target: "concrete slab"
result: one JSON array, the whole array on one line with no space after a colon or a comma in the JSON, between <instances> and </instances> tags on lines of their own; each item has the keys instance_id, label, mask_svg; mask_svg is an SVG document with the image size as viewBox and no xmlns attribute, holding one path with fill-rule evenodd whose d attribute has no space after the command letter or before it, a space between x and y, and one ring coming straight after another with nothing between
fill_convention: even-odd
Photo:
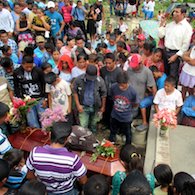
<instances>
[{"instance_id":1,"label":"concrete slab","mask_svg":"<svg viewBox=\"0 0 195 195\"><path fill-rule=\"evenodd\" d=\"M188 172L190 174L195 175L195 128L191 127L184 126L178 125L176 129L170 130L169 140L170 146L170 164L173 171L175 173L182 171ZM157 129L151 122L150 125L148 133L147 144L145 160L144 167L144 173L148 173L152 172L154 167L156 163L156 147L157 133Z\"/></svg>"}]
</instances>

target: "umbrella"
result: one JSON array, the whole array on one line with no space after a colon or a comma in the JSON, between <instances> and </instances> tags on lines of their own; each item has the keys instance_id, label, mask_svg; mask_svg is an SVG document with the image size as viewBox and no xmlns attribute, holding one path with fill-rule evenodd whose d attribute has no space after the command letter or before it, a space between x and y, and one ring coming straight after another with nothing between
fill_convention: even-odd
<instances>
[{"instance_id":1,"label":"umbrella","mask_svg":"<svg viewBox=\"0 0 195 195\"><path fill-rule=\"evenodd\" d=\"M145 33L149 35L154 39L159 39L158 35L158 31L159 23L157 21L151 20L144 20L140 22L140 26Z\"/></svg>"}]
</instances>

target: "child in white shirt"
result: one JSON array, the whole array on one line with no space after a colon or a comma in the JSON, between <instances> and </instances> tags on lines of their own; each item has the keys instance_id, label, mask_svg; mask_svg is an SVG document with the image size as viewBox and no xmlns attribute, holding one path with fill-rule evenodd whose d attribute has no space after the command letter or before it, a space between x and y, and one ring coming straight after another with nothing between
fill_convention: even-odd
<instances>
[{"instance_id":1,"label":"child in white shirt","mask_svg":"<svg viewBox=\"0 0 195 195\"><path fill-rule=\"evenodd\" d=\"M165 84L163 89L158 90L155 96L153 101L156 112L157 112L163 109L168 109L173 110L177 113L175 114L178 115L180 111L182 104L183 106L183 101L182 96L180 91L175 88L175 84L176 82L174 78L170 76L171 77L167 77L166 81L165 79Z\"/></svg>"}]
</instances>

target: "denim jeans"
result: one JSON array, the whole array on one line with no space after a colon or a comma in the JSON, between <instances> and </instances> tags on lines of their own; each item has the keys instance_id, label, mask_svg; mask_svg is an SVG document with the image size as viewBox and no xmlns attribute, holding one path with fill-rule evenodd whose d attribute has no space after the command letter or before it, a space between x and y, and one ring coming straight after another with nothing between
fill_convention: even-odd
<instances>
[{"instance_id":1,"label":"denim jeans","mask_svg":"<svg viewBox=\"0 0 195 195\"><path fill-rule=\"evenodd\" d=\"M51 195L78 195L78 191L74 188L68 192L64 193L53 193L49 192L46 194Z\"/></svg>"},{"instance_id":2,"label":"denim jeans","mask_svg":"<svg viewBox=\"0 0 195 195\"><path fill-rule=\"evenodd\" d=\"M146 108L152 105L153 105L153 101L154 97L152 96L149 96L145 97L145 98L141 100L140 104L140 108Z\"/></svg>"},{"instance_id":3,"label":"denim jeans","mask_svg":"<svg viewBox=\"0 0 195 195\"><path fill-rule=\"evenodd\" d=\"M114 2L110 2L110 15L113 15L113 10L115 10L115 2L113 1Z\"/></svg>"},{"instance_id":4,"label":"denim jeans","mask_svg":"<svg viewBox=\"0 0 195 195\"><path fill-rule=\"evenodd\" d=\"M100 120L100 116L98 116L98 113L92 105L92 107L88 106L83 106L83 111L84 112L80 113L79 114L80 125L85 128L89 128L92 132L96 132L96 128L97 122L101 121Z\"/></svg>"},{"instance_id":5,"label":"denim jeans","mask_svg":"<svg viewBox=\"0 0 195 195\"><path fill-rule=\"evenodd\" d=\"M29 111L27 114L27 120L28 126L37 128L41 128L41 126L39 120L41 113L44 112L45 108L42 107L43 99L42 99L38 101L38 104L34 105Z\"/></svg>"}]
</instances>

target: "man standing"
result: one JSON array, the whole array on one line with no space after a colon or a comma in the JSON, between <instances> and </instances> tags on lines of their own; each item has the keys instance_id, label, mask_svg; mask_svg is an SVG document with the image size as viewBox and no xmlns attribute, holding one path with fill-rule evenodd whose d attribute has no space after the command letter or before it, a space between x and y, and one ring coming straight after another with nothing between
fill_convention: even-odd
<instances>
[{"instance_id":1,"label":"man standing","mask_svg":"<svg viewBox=\"0 0 195 195\"><path fill-rule=\"evenodd\" d=\"M179 5L175 7L173 14L173 21L170 23L166 25L166 18L164 17L161 22L160 24L159 33L159 38L165 38L165 55L166 53L165 62L165 71L169 77L169 75L170 75L174 77L177 83L179 78L178 71L180 62L179 57L182 57L183 53L188 50L189 47L192 34L192 28L190 24L187 21L185 17L186 13L186 7L182 6L183 5Z\"/></svg>"},{"instance_id":2,"label":"man standing","mask_svg":"<svg viewBox=\"0 0 195 195\"><path fill-rule=\"evenodd\" d=\"M65 23L61 14L56 11L55 10L55 3L53 1L49 1L47 5L47 6L49 10L48 10L44 13L50 18L51 22L51 33L53 38L61 38L62 36L62 34L61 34L64 28L65 24Z\"/></svg>"},{"instance_id":3,"label":"man standing","mask_svg":"<svg viewBox=\"0 0 195 195\"><path fill-rule=\"evenodd\" d=\"M77 2L77 6L76 7L72 9L72 13L71 14L76 23L77 26L80 27L83 32L85 36L85 40L87 40L87 35L85 27L85 21L84 23L85 18L85 14L87 14L87 10L85 8L82 4L82 1L78 0Z\"/></svg>"},{"instance_id":4,"label":"man standing","mask_svg":"<svg viewBox=\"0 0 195 195\"><path fill-rule=\"evenodd\" d=\"M32 127L40 128L39 117L40 115L44 110L43 106L42 108L43 99L45 96L45 84L43 72L38 68L34 66L33 61L33 57L31 56L24 56L22 62L22 66L21 66L17 69L14 72L14 83L15 93L16 97L23 98L25 94L26 95L30 96L32 98L38 98L38 104L34 105L29 111L27 114L27 121L29 126Z\"/></svg>"},{"instance_id":5,"label":"man standing","mask_svg":"<svg viewBox=\"0 0 195 195\"><path fill-rule=\"evenodd\" d=\"M94 4L94 8L96 15L97 13L96 25L97 25L96 29L97 27L96 31L98 35L101 35L102 33L102 24L104 20L104 11L102 3L102 0L96 0L98 1Z\"/></svg>"},{"instance_id":6,"label":"man standing","mask_svg":"<svg viewBox=\"0 0 195 195\"><path fill-rule=\"evenodd\" d=\"M8 33L9 37L11 37L14 30L14 22L11 14L7 9L3 8L3 1L0 1L0 30L4 30Z\"/></svg>"},{"instance_id":7,"label":"man standing","mask_svg":"<svg viewBox=\"0 0 195 195\"><path fill-rule=\"evenodd\" d=\"M85 184L87 180L86 172L87 172L86 168L77 155L69 151L64 147L67 142L67 139L71 133L71 124L66 122L56 122L53 126L51 132L51 144L49 145L35 147L31 152L28 159L26 163L28 170L27 178L30 179L34 178L35 176L40 179L41 182L45 184L49 195L60 194L77 194L74 185L74 181L77 179L81 184Z\"/></svg>"},{"instance_id":8,"label":"man standing","mask_svg":"<svg viewBox=\"0 0 195 195\"><path fill-rule=\"evenodd\" d=\"M92 132L96 132L96 126L97 122L99 122L101 118L100 116L104 113L105 109L106 96L107 94L106 87L103 79L99 76L97 76L97 67L93 65L88 65L86 72L86 74L81 75L75 79L73 88L73 92L76 105L79 115L80 125L85 128L89 127Z\"/></svg>"}]
</instances>

